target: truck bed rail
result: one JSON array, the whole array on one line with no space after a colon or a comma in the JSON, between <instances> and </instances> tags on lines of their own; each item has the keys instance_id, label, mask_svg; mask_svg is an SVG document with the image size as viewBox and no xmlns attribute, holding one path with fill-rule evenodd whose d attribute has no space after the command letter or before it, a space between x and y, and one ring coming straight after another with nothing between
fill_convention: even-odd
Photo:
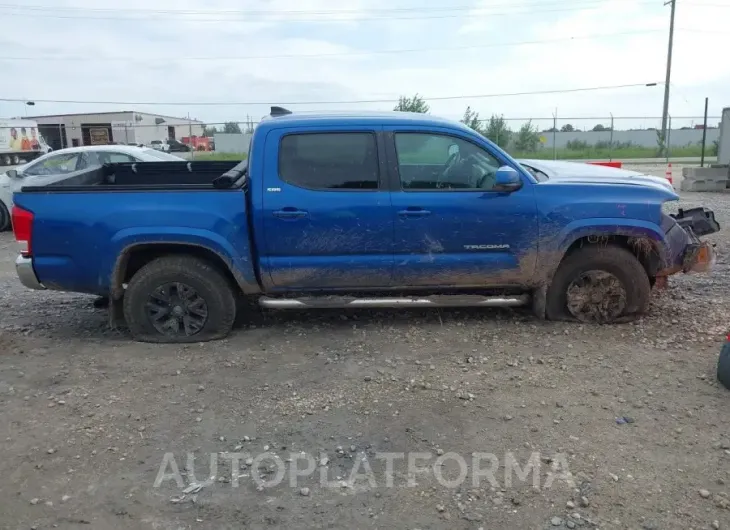
<instances>
[{"instance_id":1,"label":"truck bed rail","mask_svg":"<svg viewBox=\"0 0 730 530\"><path fill-rule=\"evenodd\" d=\"M44 193L82 191L127 191L131 189L149 190L166 189L229 189L244 187L245 181L247 162L225 161L182 162L145 162L105 164L74 173L66 179L43 186L25 186L21 188L21 193L44 192Z\"/></svg>"}]
</instances>

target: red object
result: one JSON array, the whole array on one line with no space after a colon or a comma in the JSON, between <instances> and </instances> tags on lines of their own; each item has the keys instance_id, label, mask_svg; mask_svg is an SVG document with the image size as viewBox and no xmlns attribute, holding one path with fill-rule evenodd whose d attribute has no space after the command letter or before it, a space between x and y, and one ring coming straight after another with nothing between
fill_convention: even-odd
<instances>
[{"instance_id":1,"label":"red object","mask_svg":"<svg viewBox=\"0 0 730 530\"><path fill-rule=\"evenodd\" d=\"M197 151L201 150L206 151L210 151L210 138L204 137L192 136L194 137L182 137L182 143L189 145L195 150Z\"/></svg>"},{"instance_id":2,"label":"red object","mask_svg":"<svg viewBox=\"0 0 730 530\"><path fill-rule=\"evenodd\" d=\"M609 162L589 162L589 164L615 168L620 169L622 168L622 162L618 161L615 162L613 161Z\"/></svg>"},{"instance_id":3,"label":"red object","mask_svg":"<svg viewBox=\"0 0 730 530\"><path fill-rule=\"evenodd\" d=\"M34 216L32 212L23 209L17 206L13 206L12 211L12 224L15 237L17 242L25 247L21 249L21 254L26 257L31 255L32 249L31 245L32 227Z\"/></svg>"},{"instance_id":4,"label":"red object","mask_svg":"<svg viewBox=\"0 0 730 530\"><path fill-rule=\"evenodd\" d=\"M673 185L672 170L672 164L670 163L669 162L667 168L665 172L665 177L669 182L669 183Z\"/></svg>"}]
</instances>

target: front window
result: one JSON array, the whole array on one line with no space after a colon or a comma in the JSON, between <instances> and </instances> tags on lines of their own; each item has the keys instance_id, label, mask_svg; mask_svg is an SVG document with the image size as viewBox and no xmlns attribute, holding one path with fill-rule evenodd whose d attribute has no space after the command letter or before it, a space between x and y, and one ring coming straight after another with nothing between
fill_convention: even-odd
<instances>
[{"instance_id":1,"label":"front window","mask_svg":"<svg viewBox=\"0 0 730 530\"><path fill-rule=\"evenodd\" d=\"M399 172L402 189L409 191L429 191L457 189L487 191L495 188L497 171L502 164L492 155L482 148L468 141L447 135L428 133L396 133L395 138Z\"/></svg>"}]
</instances>

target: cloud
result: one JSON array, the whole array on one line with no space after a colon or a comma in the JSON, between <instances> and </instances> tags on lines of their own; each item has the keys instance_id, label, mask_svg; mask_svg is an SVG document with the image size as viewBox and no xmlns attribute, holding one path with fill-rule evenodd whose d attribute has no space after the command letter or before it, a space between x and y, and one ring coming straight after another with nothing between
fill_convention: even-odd
<instances>
[{"instance_id":1,"label":"cloud","mask_svg":"<svg viewBox=\"0 0 730 530\"><path fill-rule=\"evenodd\" d=\"M424 5L421 11L391 11L398 6L384 0L298 0L213 0L204 4L190 0L159 0L152 8L148 0L111 0L103 4L90 0L45 0L46 9L33 9L33 3L10 10L0 7L0 18L11 21L0 33L0 62L8 98L104 101L262 102L331 101L380 99L418 92L426 97L504 93L664 81L669 8L636 0L573 0L569 2L518 0L511 4L501 0L465 0L452 9L445 3ZM728 32L722 25L730 10L681 3L677 9L677 30L672 85L672 114L701 114L705 95L711 97L711 112L719 113L730 77L730 62L719 60L716 51L722 49ZM430 101L433 113L459 118L467 104L484 115L495 113L514 118L550 118L557 108L560 116L660 116L663 90L659 87L596 92ZM224 121L264 115L268 105L191 106L135 106L141 110L196 116L209 121ZM39 114L120 109L120 105L39 103L34 110ZM291 106L296 109L337 108L388 109L393 103ZM0 116L24 113L22 104L0 102ZM6 60L2 57L28 57L34 60ZM387 50L405 50L397 53L367 53ZM422 48L432 51L405 51Z\"/></svg>"}]
</instances>

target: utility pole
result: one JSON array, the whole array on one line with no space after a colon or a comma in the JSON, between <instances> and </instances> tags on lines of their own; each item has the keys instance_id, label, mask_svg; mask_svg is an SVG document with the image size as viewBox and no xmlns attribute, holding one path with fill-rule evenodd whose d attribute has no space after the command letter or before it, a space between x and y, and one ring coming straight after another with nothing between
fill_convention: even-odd
<instances>
[{"instance_id":1,"label":"utility pole","mask_svg":"<svg viewBox=\"0 0 730 530\"><path fill-rule=\"evenodd\" d=\"M667 57L666 72L662 120L662 140L664 141L666 150L667 129L667 125L669 110L669 102L671 78L672 57L676 4L676 0L670 0L664 3L665 6L671 4L670 26Z\"/></svg>"},{"instance_id":2,"label":"utility pole","mask_svg":"<svg viewBox=\"0 0 730 530\"><path fill-rule=\"evenodd\" d=\"M192 122L190 117L190 113L188 111L189 131L189 143L191 156L191 160L195 160L195 143L193 138L192 129Z\"/></svg>"}]
</instances>

